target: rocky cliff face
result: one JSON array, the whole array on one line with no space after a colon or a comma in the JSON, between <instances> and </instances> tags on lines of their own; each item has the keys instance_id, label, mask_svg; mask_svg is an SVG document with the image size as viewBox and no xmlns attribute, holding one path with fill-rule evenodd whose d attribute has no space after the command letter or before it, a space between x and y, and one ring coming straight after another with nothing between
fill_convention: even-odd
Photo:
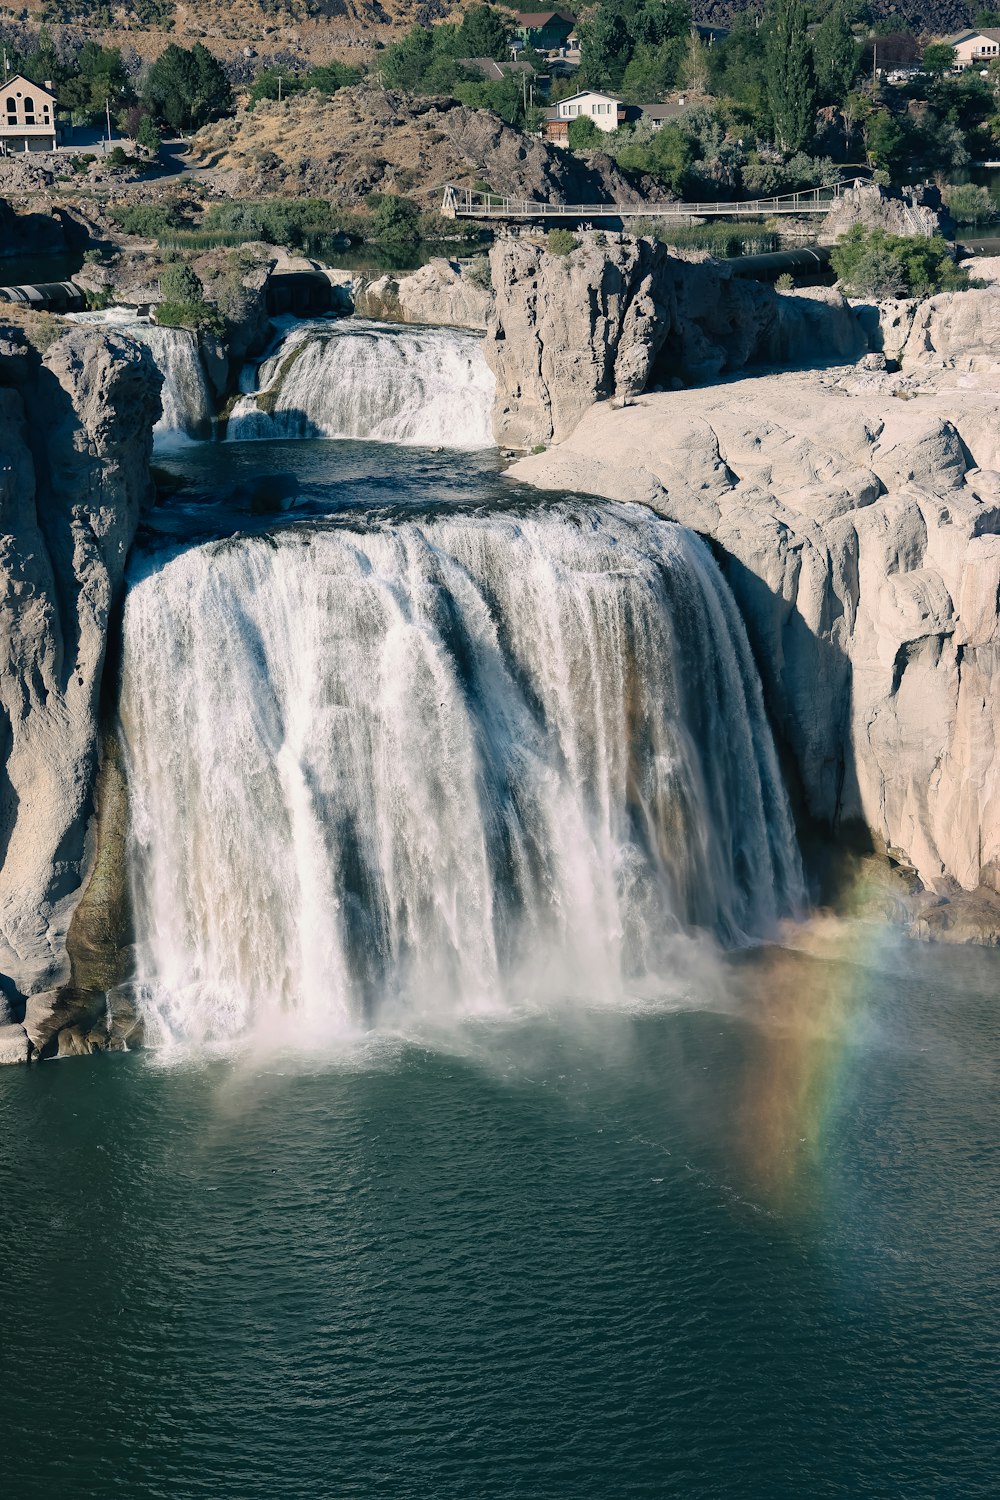
<instances>
[{"instance_id":1,"label":"rocky cliff face","mask_svg":"<svg viewBox=\"0 0 1000 1500\"><path fill-rule=\"evenodd\" d=\"M69 981L66 933L95 855L91 827L98 756L99 702L111 615L140 510L148 489L152 425L159 415L160 378L147 351L129 339L81 328L63 335L42 357L14 330L0 325L0 750L0 975L8 1021L20 1019L25 997Z\"/></svg>"},{"instance_id":2,"label":"rocky cliff face","mask_svg":"<svg viewBox=\"0 0 1000 1500\"><path fill-rule=\"evenodd\" d=\"M858 223L866 229L879 229L891 234L904 236L923 235L930 236L954 227L945 209L938 188L931 186L919 186L900 189L870 183L847 191L839 198L823 221L820 238L822 243L834 244L840 236Z\"/></svg>"},{"instance_id":3,"label":"rocky cliff face","mask_svg":"<svg viewBox=\"0 0 1000 1500\"><path fill-rule=\"evenodd\" d=\"M861 822L875 842L938 894L920 917L925 934L947 937L957 931L950 891L986 892L975 936L1000 941L1000 912L995 897L1000 848L1000 440L995 419L997 391L990 382L916 386L896 377L851 371L767 375L706 389L650 396L626 410L595 409L563 446L516 464L511 474L546 487L572 487L611 498L641 501L712 538L745 619L772 712L809 815L832 830Z\"/></svg>"},{"instance_id":4,"label":"rocky cliff face","mask_svg":"<svg viewBox=\"0 0 1000 1500\"><path fill-rule=\"evenodd\" d=\"M844 298L824 288L789 296L752 281L731 278L725 266L681 260L656 242L623 235L586 234L570 255L554 255L529 240L503 238L494 245L490 259L495 301L487 332L485 357L498 378L494 428L499 444L522 449L568 436L595 401L632 399L649 387L704 382L751 366L854 360L868 345Z\"/></svg>"}]
</instances>

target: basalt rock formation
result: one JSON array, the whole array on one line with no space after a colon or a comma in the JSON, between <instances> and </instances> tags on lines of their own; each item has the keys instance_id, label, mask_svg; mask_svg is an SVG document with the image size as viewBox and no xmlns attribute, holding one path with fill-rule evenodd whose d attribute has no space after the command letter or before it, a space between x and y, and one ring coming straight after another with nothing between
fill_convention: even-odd
<instances>
[{"instance_id":1,"label":"basalt rock formation","mask_svg":"<svg viewBox=\"0 0 1000 1500\"><path fill-rule=\"evenodd\" d=\"M926 891L915 909L915 931L943 939L1000 942L1000 756L1000 436L996 426L997 378L939 371L937 382L854 369L766 375L701 389L646 396L627 409L595 408L562 446L520 462L511 473L546 488L573 488L614 499L640 501L711 538L742 612L773 716L808 818L837 834L860 824L876 849L919 878ZM993 292L959 294L984 299L977 316L992 317Z\"/></svg>"},{"instance_id":2,"label":"basalt rock formation","mask_svg":"<svg viewBox=\"0 0 1000 1500\"><path fill-rule=\"evenodd\" d=\"M20 1023L28 997L66 985L72 976L66 936L95 859L93 823L101 687L111 621L141 506L148 494L152 426L159 414L160 377L147 350L129 339L80 327L62 336L41 356L18 330L0 325L0 793L0 980L4 1021Z\"/></svg>"},{"instance_id":3,"label":"basalt rock formation","mask_svg":"<svg viewBox=\"0 0 1000 1500\"><path fill-rule=\"evenodd\" d=\"M559 256L526 239L502 238L489 255L495 300L487 331L486 358L498 378L494 428L499 444L521 449L566 438L596 401L633 399L649 387L710 381L752 366L812 363L840 363L863 354L868 344L844 297L823 287L787 296L757 282L733 278L724 264L681 259L654 241L623 235L585 234L571 253Z\"/></svg>"},{"instance_id":4,"label":"basalt rock formation","mask_svg":"<svg viewBox=\"0 0 1000 1500\"><path fill-rule=\"evenodd\" d=\"M434 259L415 273L398 277L387 275L373 281L355 280L352 291L353 309L358 315L378 320L418 324L432 324L485 330L491 303L491 289L457 263L442 259Z\"/></svg>"}]
</instances>

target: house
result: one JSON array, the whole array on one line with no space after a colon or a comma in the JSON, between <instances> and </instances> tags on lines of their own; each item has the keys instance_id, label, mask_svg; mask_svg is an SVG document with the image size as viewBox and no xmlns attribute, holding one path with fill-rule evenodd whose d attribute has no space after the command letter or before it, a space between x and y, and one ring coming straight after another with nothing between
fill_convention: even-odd
<instances>
[{"instance_id":1,"label":"house","mask_svg":"<svg viewBox=\"0 0 1000 1500\"><path fill-rule=\"evenodd\" d=\"M488 82L499 82L508 76L516 74L526 74L529 80L533 80L536 76L534 68L527 62L498 62L491 58L459 58L458 63L463 69L480 74Z\"/></svg>"},{"instance_id":2,"label":"house","mask_svg":"<svg viewBox=\"0 0 1000 1500\"><path fill-rule=\"evenodd\" d=\"M625 103L616 97L594 91L580 91L560 101L544 113L544 131L546 138L558 144L567 144L569 127L573 120L580 118L589 118L598 129L606 133L614 132L626 119Z\"/></svg>"},{"instance_id":3,"label":"house","mask_svg":"<svg viewBox=\"0 0 1000 1500\"><path fill-rule=\"evenodd\" d=\"M983 66L1000 57L1000 29L986 28L981 30L969 29L943 39L945 44L955 49L955 71L963 71L971 67Z\"/></svg>"},{"instance_id":4,"label":"house","mask_svg":"<svg viewBox=\"0 0 1000 1500\"><path fill-rule=\"evenodd\" d=\"M568 12L544 11L540 12L517 13L515 17L515 33L518 40L523 46L530 47L541 53L558 50L567 46L576 25L576 17Z\"/></svg>"},{"instance_id":5,"label":"house","mask_svg":"<svg viewBox=\"0 0 1000 1500\"><path fill-rule=\"evenodd\" d=\"M56 99L51 83L47 82L44 88L19 75L15 75L0 85L0 153L55 150L57 144Z\"/></svg>"}]
</instances>

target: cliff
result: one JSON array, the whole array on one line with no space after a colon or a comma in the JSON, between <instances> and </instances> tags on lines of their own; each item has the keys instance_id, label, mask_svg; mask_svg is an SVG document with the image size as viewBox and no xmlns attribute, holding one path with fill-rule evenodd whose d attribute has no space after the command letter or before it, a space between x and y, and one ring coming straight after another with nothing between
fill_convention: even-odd
<instances>
[{"instance_id":1,"label":"cliff","mask_svg":"<svg viewBox=\"0 0 1000 1500\"><path fill-rule=\"evenodd\" d=\"M595 401L632 399L648 388L712 380L752 366L852 360L867 350L867 342L846 301L838 293L821 288L788 297L756 282L733 278L724 264L682 260L654 241L615 234L585 234L570 255L553 255L529 239L498 239L489 256L495 300L487 331L485 357L498 378L494 428L499 444L523 449L568 436Z\"/></svg>"},{"instance_id":2,"label":"cliff","mask_svg":"<svg viewBox=\"0 0 1000 1500\"><path fill-rule=\"evenodd\" d=\"M15 328L0 326L0 764L0 982L7 1022L21 1020L25 997L65 984L71 976L66 933L94 860L93 820L100 698L110 622L122 582L126 556L150 482L151 427L159 414L160 377L147 351L125 337L79 328L63 335L41 356Z\"/></svg>"},{"instance_id":3,"label":"cliff","mask_svg":"<svg viewBox=\"0 0 1000 1500\"><path fill-rule=\"evenodd\" d=\"M1000 854L1000 448L995 429L996 392L959 390L913 396L886 376L809 372L738 380L718 387L645 397L630 409L597 408L562 446L516 464L510 474L546 488L573 488L620 500L639 500L711 538L743 614L776 725L808 818L839 836L858 823L868 830L873 847L915 873L936 898L918 909L924 934L1000 941L1000 907L993 896L970 930L951 898L957 890L995 892Z\"/></svg>"}]
</instances>

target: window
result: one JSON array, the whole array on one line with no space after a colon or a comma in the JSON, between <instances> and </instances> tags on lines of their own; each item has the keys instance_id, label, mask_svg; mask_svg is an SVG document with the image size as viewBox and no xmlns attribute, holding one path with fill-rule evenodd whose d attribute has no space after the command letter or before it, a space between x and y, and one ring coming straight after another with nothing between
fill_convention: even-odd
<instances>
[{"instance_id":1,"label":"window","mask_svg":"<svg viewBox=\"0 0 1000 1500\"><path fill-rule=\"evenodd\" d=\"M26 125L31 126L35 124L34 109L34 102L32 96L26 96L24 100L25 120Z\"/></svg>"},{"instance_id":2,"label":"window","mask_svg":"<svg viewBox=\"0 0 1000 1500\"><path fill-rule=\"evenodd\" d=\"M16 100L12 97L6 98L7 123L10 125L16 124Z\"/></svg>"}]
</instances>

